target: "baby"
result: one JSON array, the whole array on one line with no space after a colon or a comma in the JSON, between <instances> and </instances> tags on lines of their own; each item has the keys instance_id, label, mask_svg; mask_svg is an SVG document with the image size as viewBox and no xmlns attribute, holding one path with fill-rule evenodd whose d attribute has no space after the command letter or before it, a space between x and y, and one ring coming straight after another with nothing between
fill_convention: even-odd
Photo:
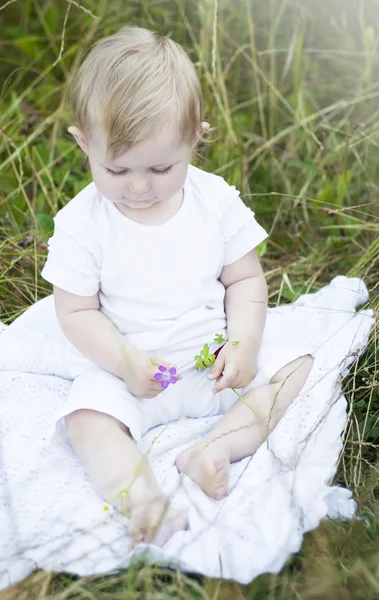
<instances>
[{"instance_id":1,"label":"baby","mask_svg":"<svg viewBox=\"0 0 379 600\"><path fill-rule=\"evenodd\" d=\"M178 470L185 473L211 497L219 500L227 496L230 464L252 454L271 431L302 388L310 370L313 358L289 344L283 352L283 363L267 367L259 350L264 330L267 305L267 286L255 249L267 236L240 198L238 192L224 180L190 165L191 155L208 124L202 121L202 95L196 72L185 52L173 41L140 28L126 28L96 44L82 64L72 84L71 93L75 124L68 129L88 157L93 180L55 216L54 236L49 240L49 255L41 275L53 284L56 314L67 341L67 359L73 381L67 400L57 418L55 441L62 448L77 455L101 496L129 517L133 543L150 542L162 545L177 531L187 527L186 513L170 505L159 487L152 470L137 443L149 428L184 417L222 416L211 433L180 453L175 462ZM216 333L218 356L209 373L195 370L193 359L205 343L212 342Z\"/></svg>"}]
</instances>

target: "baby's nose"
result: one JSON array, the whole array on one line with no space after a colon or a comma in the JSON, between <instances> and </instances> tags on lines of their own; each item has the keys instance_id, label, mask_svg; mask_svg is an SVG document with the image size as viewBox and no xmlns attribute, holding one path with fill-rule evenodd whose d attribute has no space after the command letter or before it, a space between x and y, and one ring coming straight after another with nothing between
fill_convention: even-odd
<instances>
[{"instance_id":1,"label":"baby's nose","mask_svg":"<svg viewBox=\"0 0 379 600\"><path fill-rule=\"evenodd\" d=\"M133 179L129 184L129 188L131 192L138 194L142 194L150 190L150 184L147 178L137 178L137 179Z\"/></svg>"}]
</instances>

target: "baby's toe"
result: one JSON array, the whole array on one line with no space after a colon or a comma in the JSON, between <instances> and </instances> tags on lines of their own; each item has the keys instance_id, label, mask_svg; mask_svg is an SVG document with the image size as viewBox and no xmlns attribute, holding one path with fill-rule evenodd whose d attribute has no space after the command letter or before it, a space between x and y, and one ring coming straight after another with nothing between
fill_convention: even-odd
<instances>
[{"instance_id":1,"label":"baby's toe","mask_svg":"<svg viewBox=\"0 0 379 600\"><path fill-rule=\"evenodd\" d=\"M222 499L228 495L228 489L230 469L230 464L228 460L223 457L219 457L215 462L214 467L214 472L213 497L218 500Z\"/></svg>"},{"instance_id":2,"label":"baby's toe","mask_svg":"<svg viewBox=\"0 0 379 600\"><path fill-rule=\"evenodd\" d=\"M176 532L187 528L188 521L186 512L182 510L177 510L170 506L166 498L162 498L151 502L147 505L140 507L131 514L129 529L133 548L140 543L152 543L158 546L163 546L170 538Z\"/></svg>"},{"instance_id":3,"label":"baby's toe","mask_svg":"<svg viewBox=\"0 0 379 600\"><path fill-rule=\"evenodd\" d=\"M156 545L161 547L178 531L185 530L188 526L188 522L187 515L186 511L180 511L171 508L167 516L164 520L155 531L155 534L152 538L152 543Z\"/></svg>"}]
</instances>

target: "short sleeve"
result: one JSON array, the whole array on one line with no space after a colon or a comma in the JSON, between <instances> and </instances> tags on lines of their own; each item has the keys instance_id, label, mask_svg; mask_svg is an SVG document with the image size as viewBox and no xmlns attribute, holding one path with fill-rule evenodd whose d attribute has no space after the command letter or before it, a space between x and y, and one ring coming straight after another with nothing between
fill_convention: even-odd
<instances>
[{"instance_id":1,"label":"short sleeve","mask_svg":"<svg viewBox=\"0 0 379 600\"><path fill-rule=\"evenodd\" d=\"M230 186L225 183L225 189L226 195L223 199L221 222L221 228L225 246L225 250L224 265L228 265L236 261L241 258L260 244L264 240L269 236L261 225L255 220L254 212L244 204L238 192L234 186Z\"/></svg>"},{"instance_id":2,"label":"short sleeve","mask_svg":"<svg viewBox=\"0 0 379 600\"><path fill-rule=\"evenodd\" d=\"M54 233L48 242L48 257L41 274L44 279L56 286L76 295L83 296L91 296L97 293L100 287L101 256L99 244L92 242L83 225L82 232L77 225L73 231L59 221L59 212L54 221Z\"/></svg>"}]
</instances>

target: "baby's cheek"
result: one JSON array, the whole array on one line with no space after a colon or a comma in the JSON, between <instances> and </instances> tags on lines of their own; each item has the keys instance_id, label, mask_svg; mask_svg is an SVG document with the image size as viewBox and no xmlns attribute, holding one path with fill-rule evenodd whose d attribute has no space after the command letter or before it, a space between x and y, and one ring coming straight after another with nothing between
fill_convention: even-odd
<instances>
[{"instance_id":1,"label":"baby's cheek","mask_svg":"<svg viewBox=\"0 0 379 600\"><path fill-rule=\"evenodd\" d=\"M168 181L166 185L170 188L166 191L170 191L173 194L177 192L178 190L182 188L185 182L187 170L185 169L180 169L174 174L173 175L169 183Z\"/></svg>"},{"instance_id":2,"label":"baby's cheek","mask_svg":"<svg viewBox=\"0 0 379 600\"><path fill-rule=\"evenodd\" d=\"M107 198L113 201L119 201L123 194L121 190L121 186L119 182L115 181L116 182L110 181L107 178L101 177L94 178L94 182L101 193L103 195Z\"/></svg>"},{"instance_id":3,"label":"baby's cheek","mask_svg":"<svg viewBox=\"0 0 379 600\"><path fill-rule=\"evenodd\" d=\"M157 193L155 194L160 198L169 198L177 192L180 186L174 181L164 181L164 176L160 176L161 180L156 183L155 189Z\"/></svg>"}]
</instances>

